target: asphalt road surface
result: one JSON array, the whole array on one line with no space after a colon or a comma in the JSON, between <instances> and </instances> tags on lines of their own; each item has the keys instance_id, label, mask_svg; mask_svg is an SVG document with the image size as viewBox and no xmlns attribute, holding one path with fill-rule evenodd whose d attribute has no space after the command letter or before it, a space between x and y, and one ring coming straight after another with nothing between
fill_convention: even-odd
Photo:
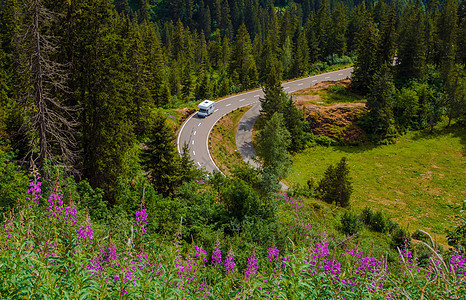
<instances>
[{"instance_id":1,"label":"asphalt road surface","mask_svg":"<svg viewBox=\"0 0 466 300\"><path fill-rule=\"evenodd\" d=\"M190 155L198 167L204 168L210 173L218 169L211 156L208 146L208 138L212 129L218 120L219 120L225 115L241 107L251 105L259 101L259 98L265 96L261 88L256 90L239 94L220 100L215 103L215 108L214 113L205 118L198 117L197 113L193 114L183 125L178 135L177 142L179 153L186 142L190 149ZM308 87L312 86L321 81L340 80L351 76L352 68L339 70L310 77L287 82L282 84L286 93L290 93Z\"/></svg>"}]
</instances>

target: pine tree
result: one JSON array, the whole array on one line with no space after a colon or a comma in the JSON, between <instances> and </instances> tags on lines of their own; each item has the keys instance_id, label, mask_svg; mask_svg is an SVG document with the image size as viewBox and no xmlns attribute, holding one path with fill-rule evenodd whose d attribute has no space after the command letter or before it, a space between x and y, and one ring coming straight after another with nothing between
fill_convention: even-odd
<instances>
[{"instance_id":1,"label":"pine tree","mask_svg":"<svg viewBox=\"0 0 466 300\"><path fill-rule=\"evenodd\" d=\"M237 35L236 35L231 57L229 68L231 73L237 71L239 83L244 89L256 86L258 78L257 70L253 55L252 54L252 47L250 37L245 25L243 23L239 29Z\"/></svg>"},{"instance_id":2,"label":"pine tree","mask_svg":"<svg viewBox=\"0 0 466 300\"><path fill-rule=\"evenodd\" d=\"M320 52L319 48L319 44L316 35L316 30L314 24L314 20L313 15L310 15L306 22L305 27L305 32L307 39L309 51L309 63L314 63L318 61L319 52Z\"/></svg>"},{"instance_id":3,"label":"pine tree","mask_svg":"<svg viewBox=\"0 0 466 300\"><path fill-rule=\"evenodd\" d=\"M144 165L149 173L149 178L154 186L155 190L162 194L167 195L173 191L180 181L180 167L181 161L176 149L175 140L173 133L173 129L168 122L167 117L159 110L155 110L152 116L151 126L148 138L150 139L146 142L147 149L144 150L142 155Z\"/></svg>"},{"instance_id":4,"label":"pine tree","mask_svg":"<svg viewBox=\"0 0 466 300\"><path fill-rule=\"evenodd\" d=\"M292 77L300 77L304 76L309 69L309 49L307 40L305 34L305 32L300 30L298 36L295 49L295 53L293 57L292 73L291 74Z\"/></svg>"},{"instance_id":5,"label":"pine tree","mask_svg":"<svg viewBox=\"0 0 466 300\"><path fill-rule=\"evenodd\" d=\"M288 167L291 163L290 157L287 150L290 144L290 134L286 128L284 122L283 115L279 113L275 113L266 123L264 127L258 136L257 151L258 156L262 159L263 170L277 180L277 182L286 175Z\"/></svg>"},{"instance_id":6,"label":"pine tree","mask_svg":"<svg viewBox=\"0 0 466 300\"><path fill-rule=\"evenodd\" d=\"M396 21L396 10L394 4L391 9L388 13L383 15L381 21L379 38L377 46L376 61L377 59L376 68L377 69L384 64L390 67L392 66L395 53L396 31L395 27Z\"/></svg>"},{"instance_id":7,"label":"pine tree","mask_svg":"<svg viewBox=\"0 0 466 300\"><path fill-rule=\"evenodd\" d=\"M333 20L332 29L332 34L333 39L330 43L329 48L329 54L337 54L341 56L345 54L347 48L346 33L348 25L348 17L347 19L348 10L347 6L340 2L335 8L332 13L332 22Z\"/></svg>"},{"instance_id":8,"label":"pine tree","mask_svg":"<svg viewBox=\"0 0 466 300\"><path fill-rule=\"evenodd\" d=\"M393 102L395 90L391 74L388 69L388 66L382 66L374 76L371 84L367 98L366 107L368 108L369 112L367 116L366 131L370 133L375 137L380 140L384 139L388 142L394 142L397 134L394 124L393 107Z\"/></svg>"},{"instance_id":9,"label":"pine tree","mask_svg":"<svg viewBox=\"0 0 466 300\"><path fill-rule=\"evenodd\" d=\"M124 13L128 16L131 11L130 12L130 7L128 1L129 0L114 0L113 2L116 10L117 10L118 13Z\"/></svg>"},{"instance_id":10,"label":"pine tree","mask_svg":"<svg viewBox=\"0 0 466 300\"><path fill-rule=\"evenodd\" d=\"M361 31L357 35L357 59L354 65L354 70L352 76L352 80L351 84L352 88L360 92L365 93L369 92L369 86L372 82L372 78L375 72L375 64L376 60L375 53L377 45L377 40L374 23L369 14L365 14L363 17Z\"/></svg>"},{"instance_id":11,"label":"pine tree","mask_svg":"<svg viewBox=\"0 0 466 300\"><path fill-rule=\"evenodd\" d=\"M453 119L460 119L463 123L466 119L466 71L463 65L456 65L449 73L446 80L446 92L444 96L445 100L444 99L447 114L449 122L448 121L448 126L450 126Z\"/></svg>"},{"instance_id":12,"label":"pine tree","mask_svg":"<svg viewBox=\"0 0 466 300\"><path fill-rule=\"evenodd\" d=\"M303 129L305 125L304 120L303 114L297 107L291 96L287 95L283 107L283 114L286 128L290 134L291 140L288 150L294 152L299 151L304 149L304 145L303 136L304 132Z\"/></svg>"},{"instance_id":13,"label":"pine tree","mask_svg":"<svg viewBox=\"0 0 466 300\"><path fill-rule=\"evenodd\" d=\"M68 92L67 80L69 73L67 66L58 62L55 55L58 48L54 38L48 28L52 28L56 19L56 13L46 7L44 2L40 0L29 0L22 14L22 23L21 38L17 42L17 51L20 55L20 65L22 76L19 88L23 91L26 102L32 106L31 126L34 132L31 138L32 147L30 151L34 152L38 146L37 164L41 170L42 176L49 177L44 168L46 161L56 159L56 154L61 162L71 169L76 158L76 150L75 131L76 123L74 117L74 109L63 104L62 99L64 94Z\"/></svg>"},{"instance_id":14,"label":"pine tree","mask_svg":"<svg viewBox=\"0 0 466 300\"><path fill-rule=\"evenodd\" d=\"M453 69L455 65L456 48L457 44L458 20L458 13L457 1L453 0L447 0L444 6L439 19L437 27L438 29L438 35L437 35L439 47L439 59L441 70L445 77L447 76L451 69Z\"/></svg>"},{"instance_id":15,"label":"pine tree","mask_svg":"<svg viewBox=\"0 0 466 300\"><path fill-rule=\"evenodd\" d=\"M290 72L290 70L293 58L292 56L293 52L293 47L290 36L287 36L281 50L281 54L280 56L284 74L286 75L287 77Z\"/></svg>"},{"instance_id":16,"label":"pine tree","mask_svg":"<svg viewBox=\"0 0 466 300\"><path fill-rule=\"evenodd\" d=\"M80 144L82 148L82 166L84 175L88 178L92 186L102 188L105 193L105 199L111 203L115 203L116 188L120 178L126 179L129 173L128 156L135 144L134 126L130 118L130 113L133 109L131 77L130 67L127 56L129 45L128 40L122 38L122 32L126 27L125 21L117 17L109 3L104 0L77 1L72 8L81 13L80 17L74 20L73 28L76 38L73 42L74 50L73 78L75 89L75 96L81 102L82 108L80 112Z\"/></svg>"},{"instance_id":17,"label":"pine tree","mask_svg":"<svg viewBox=\"0 0 466 300\"><path fill-rule=\"evenodd\" d=\"M200 74L198 77L199 84L196 86L195 95L195 99L197 100L204 99L208 99L212 97L212 87L209 75L204 69L202 69Z\"/></svg>"},{"instance_id":18,"label":"pine tree","mask_svg":"<svg viewBox=\"0 0 466 300\"><path fill-rule=\"evenodd\" d=\"M340 161L336 166L330 165L325 172L324 175L317 188L317 190L321 199L328 203L334 203L342 207L346 207L349 206L349 201L353 190L349 175L349 167L346 161L346 157L343 157Z\"/></svg>"},{"instance_id":19,"label":"pine tree","mask_svg":"<svg viewBox=\"0 0 466 300\"><path fill-rule=\"evenodd\" d=\"M357 38L362 29L363 30L367 23L368 12L365 5L365 1L363 1L351 11L350 19L348 24L347 39L347 47L349 52L356 51L360 46L361 40Z\"/></svg>"},{"instance_id":20,"label":"pine tree","mask_svg":"<svg viewBox=\"0 0 466 300\"><path fill-rule=\"evenodd\" d=\"M320 56L318 57L322 60L328 56L332 54L331 43L333 42L332 35L332 23L330 11L330 5L329 0L323 0L320 7L315 20L315 24L317 32L316 33L316 37L319 43Z\"/></svg>"},{"instance_id":21,"label":"pine tree","mask_svg":"<svg viewBox=\"0 0 466 300\"><path fill-rule=\"evenodd\" d=\"M282 112L287 96L283 89L280 82L279 75L274 65L271 65L270 72L267 77L266 82L263 88L264 94L264 98L259 98L261 105L261 115L265 120L269 120L277 112Z\"/></svg>"},{"instance_id":22,"label":"pine tree","mask_svg":"<svg viewBox=\"0 0 466 300\"><path fill-rule=\"evenodd\" d=\"M221 21L222 35L230 39L234 36L234 31L231 19L229 1L227 0L223 0L222 3L221 17Z\"/></svg>"},{"instance_id":23,"label":"pine tree","mask_svg":"<svg viewBox=\"0 0 466 300\"><path fill-rule=\"evenodd\" d=\"M427 51L425 37L425 27L424 16L421 10L421 5L419 0L407 7L400 20L401 20L398 42L397 65L397 79L401 82L405 82L413 78L422 78L425 70L426 57L425 55Z\"/></svg>"},{"instance_id":24,"label":"pine tree","mask_svg":"<svg viewBox=\"0 0 466 300\"><path fill-rule=\"evenodd\" d=\"M458 27L458 32L457 53L458 63L465 65L466 65L466 39L464 38L466 35L466 1L462 0L458 9L459 20L458 21L459 26Z\"/></svg>"}]
</instances>

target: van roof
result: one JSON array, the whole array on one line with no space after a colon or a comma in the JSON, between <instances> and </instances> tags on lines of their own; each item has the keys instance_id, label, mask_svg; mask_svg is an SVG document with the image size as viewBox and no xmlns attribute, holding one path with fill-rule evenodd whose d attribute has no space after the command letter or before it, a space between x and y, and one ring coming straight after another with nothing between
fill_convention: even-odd
<instances>
[{"instance_id":1,"label":"van roof","mask_svg":"<svg viewBox=\"0 0 466 300\"><path fill-rule=\"evenodd\" d=\"M210 100L206 100L202 102L197 106L200 108L207 108L213 104L215 102Z\"/></svg>"}]
</instances>

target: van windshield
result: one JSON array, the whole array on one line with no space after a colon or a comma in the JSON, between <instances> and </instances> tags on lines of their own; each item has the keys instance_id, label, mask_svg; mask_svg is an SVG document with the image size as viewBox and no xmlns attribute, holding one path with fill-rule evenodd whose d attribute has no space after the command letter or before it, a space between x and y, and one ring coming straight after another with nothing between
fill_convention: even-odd
<instances>
[{"instance_id":1,"label":"van windshield","mask_svg":"<svg viewBox=\"0 0 466 300\"><path fill-rule=\"evenodd\" d=\"M207 113L207 110L203 109L200 109L199 112L203 113Z\"/></svg>"}]
</instances>

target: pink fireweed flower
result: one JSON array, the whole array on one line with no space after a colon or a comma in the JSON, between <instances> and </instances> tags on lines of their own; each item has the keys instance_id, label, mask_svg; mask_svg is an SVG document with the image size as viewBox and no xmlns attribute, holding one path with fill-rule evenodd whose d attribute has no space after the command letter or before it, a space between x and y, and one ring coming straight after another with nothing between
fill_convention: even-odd
<instances>
[{"instance_id":1,"label":"pink fireweed flower","mask_svg":"<svg viewBox=\"0 0 466 300\"><path fill-rule=\"evenodd\" d=\"M234 261L234 253L231 248L227 255L225 261L224 265L226 273L232 273L236 271L236 265Z\"/></svg>"},{"instance_id":2,"label":"pink fireweed flower","mask_svg":"<svg viewBox=\"0 0 466 300\"><path fill-rule=\"evenodd\" d=\"M450 266L451 270L455 272L458 278L466 276L466 256L463 256L459 254L455 255L452 255L450 259Z\"/></svg>"},{"instance_id":3,"label":"pink fireweed flower","mask_svg":"<svg viewBox=\"0 0 466 300\"><path fill-rule=\"evenodd\" d=\"M214 248L212 252L212 261L211 261L213 266L221 266L222 258L221 254L221 250L217 248Z\"/></svg>"},{"instance_id":4,"label":"pink fireweed flower","mask_svg":"<svg viewBox=\"0 0 466 300\"><path fill-rule=\"evenodd\" d=\"M85 222L82 223L78 229L78 239L80 239L83 241L85 241L88 237L89 243L92 243L93 237L93 233L90 222L89 217L88 217Z\"/></svg>"},{"instance_id":5,"label":"pink fireweed flower","mask_svg":"<svg viewBox=\"0 0 466 300\"><path fill-rule=\"evenodd\" d=\"M107 252L103 251L104 252L104 256L108 261L108 265L114 267L114 266L118 266L118 260L119 258L117 254L116 249L114 245L110 245L112 246L108 247L108 251Z\"/></svg>"},{"instance_id":6,"label":"pink fireweed flower","mask_svg":"<svg viewBox=\"0 0 466 300\"><path fill-rule=\"evenodd\" d=\"M26 193L31 195L31 197L26 197L27 200L32 200L34 203L39 204L39 200L41 197L41 182L39 181L40 177L38 172L34 167L32 172L33 176L33 180L29 183L29 187Z\"/></svg>"},{"instance_id":7,"label":"pink fireweed flower","mask_svg":"<svg viewBox=\"0 0 466 300\"><path fill-rule=\"evenodd\" d=\"M78 219L77 216L77 211L71 202L70 206L67 206L65 210L65 215L64 217L66 224L70 224L71 228L76 223Z\"/></svg>"},{"instance_id":8,"label":"pink fireweed flower","mask_svg":"<svg viewBox=\"0 0 466 300\"><path fill-rule=\"evenodd\" d=\"M6 219L4 225L5 233L6 231L7 235L6 240L9 241L12 237L13 224L14 216L13 217L10 211L10 218Z\"/></svg>"},{"instance_id":9,"label":"pink fireweed flower","mask_svg":"<svg viewBox=\"0 0 466 300\"><path fill-rule=\"evenodd\" d=\"M269 260L269 262L278 261L279 259L279 250L274 246L273 246L268 249L267 253Z\"/></svg>"},{"instance_id":10,"label":"pink fireweed flower","mask_svg":"<svg viewBox=\"0 0 466 300\"><path fill-rule=\"evenodd\" d=\"M251 256L249 257L248 261L248 265L247 269L245 273L245 278L249 278L253 277L257 274L258 266L258 259L253 252Z\"/></svg>"},{"instance_id":11,"label":"pink fireweed flower","mask_svg":"<svg viewBox=\"0 0 466 300\"><path fill-rule=\"evenodd\" d=\"M403 246L400 248L398 248L399 252L399 259L400 257L399 265L400 265L404 264L409 271L412 272L415 268L416 272L420 272L420 268L416 268L418 265L417 261L412 257L412 253L407 244L407 242L405 242Z\"/></svg>"},{"instance_id":12,"label":"pink fireweed flower","mask_svg":"<svg viewBox=\"0 0 466 300\"><path fill-rule=\"evenodd\" d=\"M206 254L207 256L207 252L203 249L198 246L196 246L195 250L194 257L201 258L203 259L201 260L205 262L207 261Z\"/></svg>"},{"instance_id":13,"label":"pink fireweed flower","mask_svg":"<svg viewBox=\"0 0 466 300\"><path fill-rule=\"evenodd\" d=\"M141 202L140 206L136 212L135 213L136 219L135 217L136 222L134 225L139 229L136 229L141 236L145 234L146 233L147 219L147 214L144 202Z\"/></svg>"}]
</instances>

